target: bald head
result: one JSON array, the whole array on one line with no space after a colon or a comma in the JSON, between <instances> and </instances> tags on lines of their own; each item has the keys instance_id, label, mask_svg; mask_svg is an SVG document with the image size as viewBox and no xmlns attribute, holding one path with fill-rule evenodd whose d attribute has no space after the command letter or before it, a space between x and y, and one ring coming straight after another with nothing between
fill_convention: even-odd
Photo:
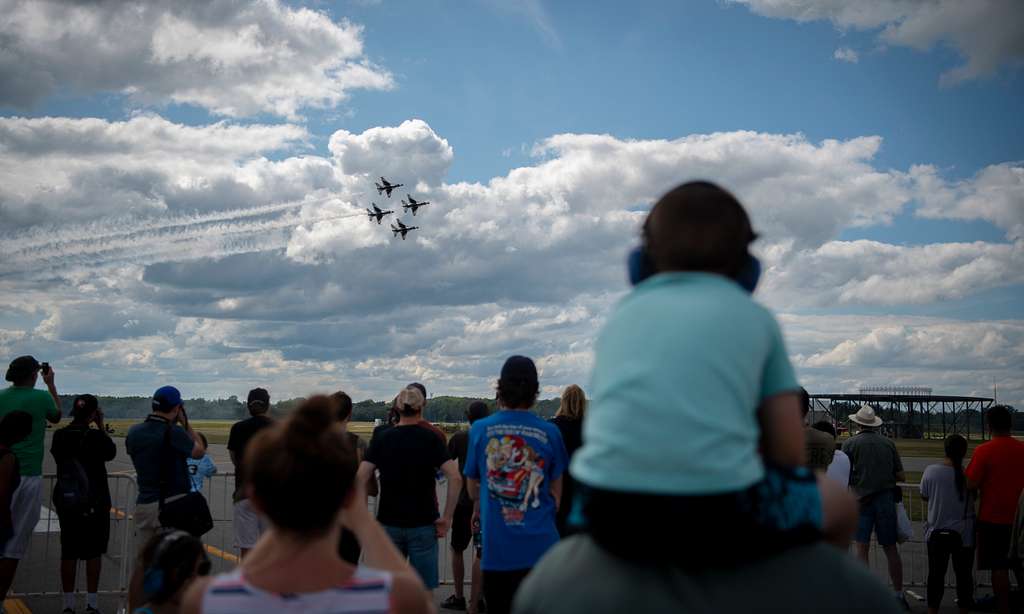
<instances>
[{"instance_id":1,"label":"bald head","mask_svg":"<svg viewBox=\"0 0 1024 614\"><path fill-rule=\"evenodd\" d=\"M742 206L729 192L709 182L690 182L677 187L662 197L652 209L644 225L644 234L648 253L657 272L680 271L709 271L735 277L746 263L748 245L757 237L752 230L748 216Z\"/></svg>"}]
</instances>

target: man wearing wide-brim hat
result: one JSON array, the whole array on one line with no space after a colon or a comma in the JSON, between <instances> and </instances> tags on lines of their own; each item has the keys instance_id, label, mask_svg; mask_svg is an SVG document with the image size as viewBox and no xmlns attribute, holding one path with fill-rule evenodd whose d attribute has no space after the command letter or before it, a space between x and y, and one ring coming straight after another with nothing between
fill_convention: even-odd
<instances>
[{"instance_id":1,"label":"man wearing wide-brim hat","mask_svg":"<svg viewBox=\"0 0 1024 614\"><path fill-rule=\"evenodd\" d=\"M890 577L898 598L905 607L910 609L903 594L902 562L897 546L897 524L895 490L898 482L906 479L901 459L894 442L877 431L884 423L873 407L865 404L855 413L848 416L851 423L859 426L859 432L843 444L842 449L849 457L852 465L850 485L859 502L859 519L855 538L857 545L857 556L867 565L872 532L887 557Z\"/></svg>"}]
</instances>

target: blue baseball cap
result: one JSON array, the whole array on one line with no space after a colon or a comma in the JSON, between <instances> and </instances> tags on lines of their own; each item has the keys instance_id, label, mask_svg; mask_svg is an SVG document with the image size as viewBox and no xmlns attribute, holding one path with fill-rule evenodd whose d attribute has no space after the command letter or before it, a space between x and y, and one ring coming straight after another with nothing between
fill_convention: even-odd
<instances>
[{"instance_id":1,"label":"blue baseball cap","mask_svg":"<svg viewBox=\"0 0 1024 614\"><path fill-rule=\"evenodd\" d=\"M165 412L173 410L177 406L182 404L182 399L179 390L172 386L163 386L154 393L152 401L152 409L155 411L161 411Z\"/></svg>"}]
</instances>

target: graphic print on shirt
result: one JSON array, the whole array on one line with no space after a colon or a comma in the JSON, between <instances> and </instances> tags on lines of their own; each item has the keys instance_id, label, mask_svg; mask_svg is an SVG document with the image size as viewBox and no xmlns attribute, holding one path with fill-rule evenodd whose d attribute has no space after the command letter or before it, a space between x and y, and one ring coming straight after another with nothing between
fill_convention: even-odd
<instances>
[{"instance_id":1,"label":"graphic print on shirt","mask_svg":"<svg viewBox=\"0 0 1024 614\"><path fill-rule=\"evenodd\" d=\"M539 429L518 425L502 425L488 428L488 440L486 448L487 483L489 495L498 501L506 525L523 525L527 511L540 507L541 486L545 479L545 460L526 442L526 436L547 444L547 435Z\"/></svg>"}]
</instances>

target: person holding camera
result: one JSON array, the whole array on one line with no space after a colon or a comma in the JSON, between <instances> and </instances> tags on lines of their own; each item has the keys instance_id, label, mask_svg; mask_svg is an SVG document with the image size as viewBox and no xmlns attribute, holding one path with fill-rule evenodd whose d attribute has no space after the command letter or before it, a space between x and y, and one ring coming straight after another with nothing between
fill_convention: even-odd
<instances>
[{"instance_id":1,"label":"person holding camera","mask_svg":"<svg viewBox=\"0 0 1024 614\"><path fill-rule=\"evenodd\" d=\"M80 559L86 561L87 589L86 614L98 614L97 595L103 553L106 554L109 540L109 517L111 502L105 463L116 458L116 446L104 429L104 416L96 397L88 393L75 397L70 413L72 418L71 424L54 432L50 451L58 466L58 478L54 488L53 503L59 519L61 551L61 578L64 595L64 614L75 612L75 591L77 563Z\"/></svg>"},{"instance_id":2,"label":"person holding camera","mask_svg":"<svg viewBox=\"0 0 1024 614\"><path fill-rule=\"evenodd\" d=\"M55 373L48 363L39 363L33 356L20 356L11 362L4 378L13 385L0 392L0 419L15 411L26 412L31 418L31 430L29 436L11 447L20 467L20 478L18 488L13 493L10 507L14 534L6 543L0 553L0 596L6 595L13 581L19 562L26 553L31 536L40 516L41 503L42 467L46 422L57 423L61 417L59 397L54 383ZM49 393L34 388L41 374Z\"/></svg>"},{"instance_id":3,"label":"person holding camera","mask_svg":"<svg viewBox=\"0 0 1024 614\"><path fill-rule=\"evenodd\" d=\"M141 546L147 543L160 527L160 504L163 497L165 505L183 497L191 491L191 482L186 462L187 458L201 459L206 452L200 436L191 428L179 390L172 386L163 386L155 392L152 401L152 412L143 422L132 427L128 432L125 442L126 448L136 470L138 490L135 514L135 543Z\"/></svg>"}]
</instances>

